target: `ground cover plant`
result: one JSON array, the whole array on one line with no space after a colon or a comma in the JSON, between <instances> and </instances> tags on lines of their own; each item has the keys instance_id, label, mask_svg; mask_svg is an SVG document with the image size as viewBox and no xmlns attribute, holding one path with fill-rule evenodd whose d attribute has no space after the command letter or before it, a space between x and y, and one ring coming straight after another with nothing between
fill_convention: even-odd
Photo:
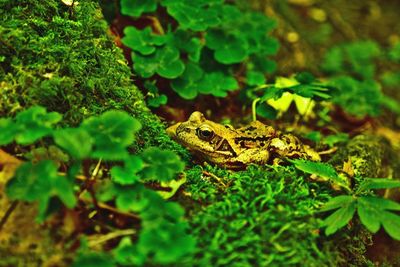
<instances>
[{"instance_id":1,"label":"ground cover plant","mask_svg":"<svg viewBox=\"0 0 400 267\"><path fill-rule=\"evenodd\" d=\"M316 1L226 1L222 0L180 1L171 0L59 1L18 1L0 0L0 206L0 266L347 266L395 266L400 264L400 224L399 95L400 26L395 11L400 5L390 2L380 4L370 1L359 3ZM258 120L284 132L290 132L320 153L321 162L282 158L274 164L257 165L251 164L240 170L231 170L203 161L172 140L165 131L166 126L186 119L196 109L217 123L239 127ZM369 15L358 23L365 9Z\"/></svg>"}]
</instances>

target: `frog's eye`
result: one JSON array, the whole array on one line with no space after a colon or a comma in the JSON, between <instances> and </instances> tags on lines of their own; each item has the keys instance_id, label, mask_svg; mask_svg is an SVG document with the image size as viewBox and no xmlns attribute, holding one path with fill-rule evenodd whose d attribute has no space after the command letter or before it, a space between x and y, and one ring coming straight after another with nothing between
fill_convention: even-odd
<instances>
[{"instance_id":1,"label":"frog's eye","mask_svg":"<svg viewBox=\"0 0 400 267\"><path fill-rule=\"evenodd\" d=\"M196 133L199 138L206 141L210 141L214 136L214 131L208 126L202 125L204 126L201 126L196 129Z\"/></svg>"}]
</instances>

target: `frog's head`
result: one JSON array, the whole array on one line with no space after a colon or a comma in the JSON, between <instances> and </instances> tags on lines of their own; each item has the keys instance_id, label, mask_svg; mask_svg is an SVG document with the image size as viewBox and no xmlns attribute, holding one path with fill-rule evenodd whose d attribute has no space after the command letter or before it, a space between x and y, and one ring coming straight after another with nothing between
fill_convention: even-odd
<instances>
[{"instance_id":1,"label":"frog's head","mask_svg":"<svg viewBox=\"0 0 400 267\"><path fill-rule=\"evenodd\" d=\"M232 127L225 127L225 126L205 119L204 115L201 112L195 111L191 115L187 121L178 123L169 127L166 132L176 141L186 147L197 155L212 162L217 163L226 158L232 156L232 150L229 145L223 137L227 131L233 131Z\"/></svg>"}]
</instances>

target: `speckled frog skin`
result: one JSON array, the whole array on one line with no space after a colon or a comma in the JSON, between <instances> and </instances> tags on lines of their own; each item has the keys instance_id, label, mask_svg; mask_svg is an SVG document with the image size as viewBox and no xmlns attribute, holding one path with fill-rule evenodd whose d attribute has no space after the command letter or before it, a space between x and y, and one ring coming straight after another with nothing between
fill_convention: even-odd
<instances>
[{"instance_id":1,"label":"speckled frog skin","mask_svg":"<svg viewBox=\"0 0 400 267\"><path fill-rule=\"evenodd\" d=\"M282 158L302 158L317 161L321 160L319 154L308 146L303 144L298 138L290 134L284 134L270 126L265 125L258 121L254 121L249 125L241 128L235 129L230 126L219 124L206 119L201 112L196 111L192 113L187 121L178 123L168 128L167 133L179 143L186 147L194 154L200 158L226 168L233 169L241 169L252 163L257 164L278 164Z\"/></svg>"}]
</instances>

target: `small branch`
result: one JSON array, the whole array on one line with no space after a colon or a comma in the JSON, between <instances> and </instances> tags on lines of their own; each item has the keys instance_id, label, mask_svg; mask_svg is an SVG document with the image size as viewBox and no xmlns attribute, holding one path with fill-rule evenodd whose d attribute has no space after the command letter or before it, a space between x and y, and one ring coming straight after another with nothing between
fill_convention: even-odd
<instances>
[{"instance_id":1,"label":"small branch","mask_svg":"<svg viewBox=\"0 0 400 267\"><path fill-rule=\"evenodd\" d=\"M137 231L134 229L126 229L124 230L120 230L103 235L101 237L95 236L89 237L89 247L92 248L97 246L108 241L109 240L117 238L123 236L133 235L136 234Z\"/></svg>"},{"instance_id":2,"label":"small branch","mask_svg":"<svg viewBox=\"0 0 400 267\"><path fill-rule=\"evenodd\" d=\"M0 231L1 231L3 227L12 213L16 208L18 205L19 201L16 200L12 202L8 208L6 212L2 218L0 222Z\"/></svg>"},{"instance_id":3,"label":"small branch","mask_svg":"<svg viewBox=\"0 0 400 267\"><path fill-rule=\"evenodd\" d=\"M207 171L202 171L203 174L212 178L222 185L225 188L228 186L223 182L221 178L220 178L214 174Z\"/></svg>"},{"instance_id":4,"label":"small branch","mask_svg":"<svg viewBox=\"0 0 400 267\"><path fill-rule=\"evenodd\" d=\"M123 212L117 209L116 208L105 203L99 202L97 202L97 208L100 209L107 210L115 214L118 214L125 217L128 217L139 220L140 218L138 215L126 212ZM91 203L91 201L82 197L79 197L79 200L85 203ZM93 202L93 199L92 200Z\"/></svg>"}]
</instances>

